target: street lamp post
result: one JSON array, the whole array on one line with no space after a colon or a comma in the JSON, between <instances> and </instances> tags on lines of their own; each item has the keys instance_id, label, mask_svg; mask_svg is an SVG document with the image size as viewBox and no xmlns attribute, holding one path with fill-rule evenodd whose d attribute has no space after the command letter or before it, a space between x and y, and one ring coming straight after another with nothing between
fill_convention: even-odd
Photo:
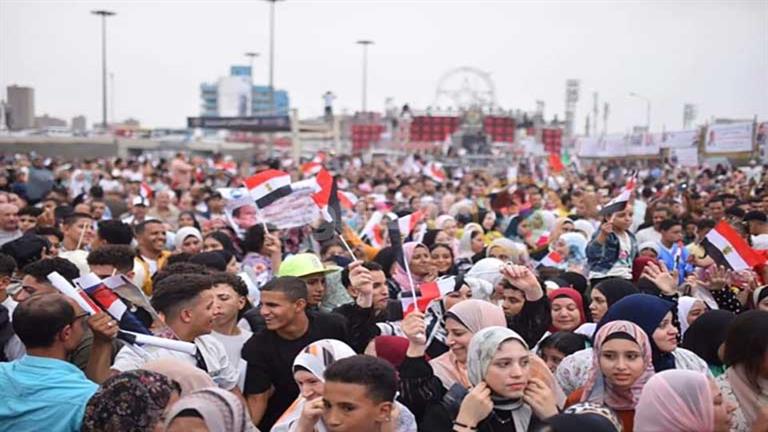
<instances>
[{"instance_id":1,"label":"street lamp post","mask_svg":"<svg viewBox=\"0 0 768 432\"><path fill-rule=\"evenodd\" d=\"M269 62L269 104L272 116L276 114L274 92L274 49L275 17L275 3L279 1L285 1L283 0L267 0L270 4L270 39Z\"/></svg>"},{"instance_id":2,"label":"street lamp post","mask_svg":"<svg viewBox=\"0 0 768 432\"><path fill-rule=\"evenodd\" d=\"M646 102L646 128L648 133L650 133L650 119L651 107L651 103L650 99L644 96L634 92L630 92L628 96L636 97Z\"/></svg>"},{"instance_id":3,"label":"street lamp post","mask_svg":"<svg viewBox=\"0 0 768 432\"><path fill-rule=\"evenodd\" d=\"M101 16L102 26L102 126L104 130L107 130L108 125L107 120L107 80L106 47L106 18L115 15L115 12L104 10L94 10L90 12L95 15Z\"/></svg>"},{"instance_id":4,"label":"street lamp post","mask_svg":"<svg viewBox=\"0 0 768 432\"><path fill-rule=\"evenodd\" d=\"M368 66L367 62L368 46L373 44L374 42L370 40L358 40L356 43L362 46L363 50L362 90L362 111L364 114L367 110L367 74Z\"/></svg>"}]
</instances>

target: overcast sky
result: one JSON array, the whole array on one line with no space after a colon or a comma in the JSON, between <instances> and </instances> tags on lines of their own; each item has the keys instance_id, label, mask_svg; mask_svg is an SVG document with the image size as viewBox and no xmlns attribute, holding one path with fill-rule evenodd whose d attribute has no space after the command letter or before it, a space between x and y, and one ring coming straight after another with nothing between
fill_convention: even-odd
<instances>
[{"instance_id":1,"label":"overcast sky","mask_svg":"<svg viewBox=\"0 0 768 432\"><path fill-rule=\"evenodd\" d=\"M652 100L652 130L673 130L681 127L684 102L697 104L700 122L713 117L768 118L768 1L565 1L555 2L399 0L288 0L277 4L275 86L289 90L292 105L305 117L322 113L322 94L329 89L337 95L336 109L358 110L361 102L361 49L354 42L362 38L375 40L369 54L369 108L383 110L386 97L421 109L433 103L439 77L454 68L468 65L491 73L499 106L533 110L537 99L545 101L547 115L563 116L565 79L580 78L583 88L577 111L577 131L584 131L584 117L592 108L592 91L611 104L609 131L622 132L645 121L645 102L627 95L631 90ZM268 3L261 1L157 1L89 2L0 0L0 86L15 84L35 87L36 112L67 118L83 113L90 123L101 119L100 20L88 11L102 7L119 13L108 20L108 67L115 77L115 118L135 117L148 126L183 127L186 117L200 114L199 84L227 74L230 64L247 63L244 51L262 52L255 64L255 81L268 82Z\"/></svg>"}]
</instances>

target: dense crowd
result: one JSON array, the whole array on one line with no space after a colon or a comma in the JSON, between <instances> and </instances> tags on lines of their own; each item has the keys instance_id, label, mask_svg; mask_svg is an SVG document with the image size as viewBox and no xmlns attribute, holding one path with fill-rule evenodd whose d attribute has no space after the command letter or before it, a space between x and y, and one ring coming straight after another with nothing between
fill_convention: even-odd
<instances>
[{"instance_id":1,"label":"dense crowd","mask_svg":"<svg viewBox=\"0 0 768 432\"><path fill-rule=\"evenodd\" d=\"M311 164L334 177L330 202L313 223L281 229L280 216L266 220L258 201L236 206L230 192L265 170L284 170L298 183L322 175L290 159L243 162L219 155L66 160L21 154L4 154L0 164L0 430L31 431L448 431L534 431L743 432L768 431L768 168L756 164L682 168L658 161L550 164L530 159L509 167L444 169L415 155L395 161L344 156L315 158ZM61 288L60 279L76 294Z\"/></svg>"}]
</instances>

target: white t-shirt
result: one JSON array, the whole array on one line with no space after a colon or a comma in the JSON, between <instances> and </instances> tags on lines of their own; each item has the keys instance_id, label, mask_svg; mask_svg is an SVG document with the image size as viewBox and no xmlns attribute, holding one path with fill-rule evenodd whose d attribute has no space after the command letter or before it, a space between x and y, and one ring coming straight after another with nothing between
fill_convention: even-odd
<instances>
[{"instance_id":1,"label":"white t-shirt","mask_svg":"<svg viewBox=\"0 0 768 432\"><path fill-rule=\"evenodd\" d=\"M660 232L656 231L654 227L650 226L641 230L636 233L636 239L638 244L642 244L647 242L660 243L661 241L661 236Z\"/></svg>"},{"instance_id":2,"label":"white t-shirt","mask_svg":"<svg viewBox=\"0 0 768 432\"><path fill-rule=\"evenodd\" d=\"M630 260L631 248L631 240L628 233L625 232L620 234L616 233L620 245L618 258L610 270L606 273L606 277L618 277L626 279L632 279L632 264Z\"/></svg>"},{"instance_id":3,"label":"white t-shirt","mask_svg":"<svg viewBox=\"0 0 768 432\"><path fill-rule=\"evenodd\" d=\"M224 345L215 337L211 335L203 335L193 340L206 364L207 373L219 387L229 390L235 387L238 383L238 369L231 364ZM130 370L140 369L146 362L161 358L172 357L197 366L197 361L194 356L184 353L167 349L147 346L141 347L150 355L147 359L140 355L129 346L125 346L117 353L112 369L122 372Z\"/></svg>"},{"instance_id":4,"label":"white t-shirt","mask_svg":"<svg viewBox=\"0 0 768 432\"><path fill-rule=\"evenodd\" d=\"M234 336L222 334L214 331L210 334L221 342L224 347L231 365L236 365L239 373L238 386L241 390L244 390L244 384L247 366L247 362L241 356L242 347L248 340L252 336L252 332L241 329L240 334Z\"/></svg>"}]
</instances>

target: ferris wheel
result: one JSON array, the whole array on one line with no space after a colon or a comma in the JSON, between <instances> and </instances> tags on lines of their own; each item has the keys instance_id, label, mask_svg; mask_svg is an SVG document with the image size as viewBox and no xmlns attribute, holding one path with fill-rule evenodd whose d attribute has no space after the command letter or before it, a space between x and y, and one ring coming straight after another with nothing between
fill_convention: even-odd
<instances>
[{"instance_id":1,"label":"ferris wheel","mask_svg":"<svg viewBox=\"0 0 768 432\"><path fill-rule=\"evenodd\" d=\"M437 87L434 104L436 106L452 106L459 109L478 108L489 108L496 105L495 85L490 77L490 74L476 68L464 66L449 71L442 76L439 81Z\"/></svg>"}]
</instances>

